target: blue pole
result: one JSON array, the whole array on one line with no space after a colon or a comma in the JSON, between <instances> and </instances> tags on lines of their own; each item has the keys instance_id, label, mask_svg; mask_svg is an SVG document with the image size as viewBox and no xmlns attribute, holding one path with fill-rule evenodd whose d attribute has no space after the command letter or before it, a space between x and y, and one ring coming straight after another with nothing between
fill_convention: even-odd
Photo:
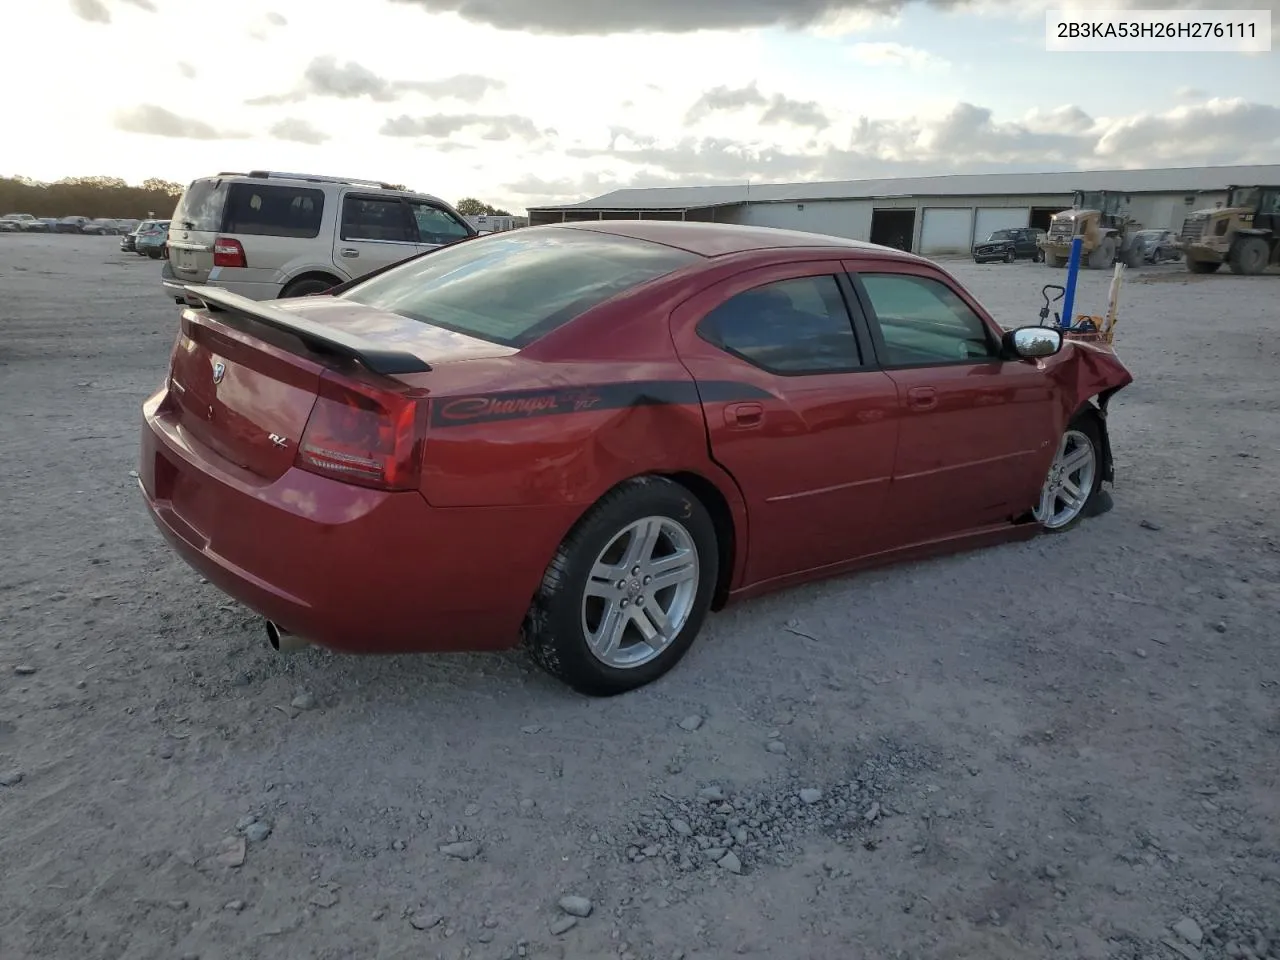
<instances>
[{"instance_id":1,"label":"blue pole","mask_svg":"<svg viewBox=\"0 0 1280 960\"><path fill-rule=\"evenodd\" d=\"M1077 236L1072 239L1062 313L1060 322L1063 329L1070 328L1073 324L1073 313L1077 279L1079 271L1082 252L1082 238Z\"/></svg>"}]
</instances>

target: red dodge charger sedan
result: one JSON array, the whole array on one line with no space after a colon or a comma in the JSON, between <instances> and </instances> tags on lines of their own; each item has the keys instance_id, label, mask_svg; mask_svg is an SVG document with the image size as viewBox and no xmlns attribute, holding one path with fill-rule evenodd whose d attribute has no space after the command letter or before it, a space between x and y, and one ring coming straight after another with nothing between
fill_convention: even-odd
<instances>
[{"instance_id":1,"label":"red dodge charger sedan","mask_svg":"<svg viewBox=\"0 0 1280 960\"><path fill-rule=\"evenodd\" d=\"M1066 529L1086 514L1113 467L1106 425L1108 400L1133 379L1109 348L1069 341L1043 325L1003 330L972 295L934 262L884 247L800 232L692 222L608 221L527 228L473 239L424 254L314 297L262 303L209 287L191 287L166 380L144 404L139 483L157 525L180 555L218 587L262 615L277 650L311 643L355 653L500 649L522 642L541 666L584 694L612 695L656 680L685 655L709 610L775 588L868 566Z\"/></svg>"}]
</instances>

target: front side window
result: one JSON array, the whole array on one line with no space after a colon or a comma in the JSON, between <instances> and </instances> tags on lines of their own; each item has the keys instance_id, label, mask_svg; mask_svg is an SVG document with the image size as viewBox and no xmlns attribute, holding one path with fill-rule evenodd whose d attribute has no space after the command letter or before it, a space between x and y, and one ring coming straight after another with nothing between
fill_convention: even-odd
<instances>
[{"instance_id":1,"label":"front side window","mask_svg":"<svg viewBox=\"0 0 1280 960\"><path fill-rule=\"evenodd\" d=\"M423 202L411 202L412 209L420 243L440 245L467 238L472 233L465 224L450 215L447 211Z\"/></svg>"},{"instance_id":2,"label":"front side window","mask_svg":"<svg viewBox=\"0 0 1280 960\"><path fill-rule=\"evenodd\" d=\"M571 229L548 227L511 231L445 246L368 279L337 296L422 322L508 346L523 347L609 299L703 259L696 254L647 241Z\"/></svg>"},{"instance_id":3,"label":"front side window","mask_svg":"<svg viewBox=\"0 0 1280 960\"><path fill-rule=\"evenodd\" d=\"M998 347L993 341L983 320L947 285L935 279L904 274L862 274L861 279L883 339L887 354L884 362L889 366L916 366L989 360L998 358Z\"/></svg>"},{"instance_id":4,"label":"front side window","mask_svg":"<svg viewBox=\"0 0 1280 960\"><path fill-rule=\"evenodd\" d=\"M765 370L784 375L827 373L854 370L862 365L848 310L835 277L830 275L791 279L768 284L739 293L715 308L700 321L697 332L708 342Z\"/></svg>"},{"instance_id":5,"label":"front side window","mask_svg":"<svg viewBox=\"0 0 1280 960\"><path fill-rule=\"evenodd\" d=\"M231 234L284 237L298 239L310 239L319 236L324 200L323 192L315 189L269 184L235 183L229 190L224 231Z\"/></svg>"}]
</instances>

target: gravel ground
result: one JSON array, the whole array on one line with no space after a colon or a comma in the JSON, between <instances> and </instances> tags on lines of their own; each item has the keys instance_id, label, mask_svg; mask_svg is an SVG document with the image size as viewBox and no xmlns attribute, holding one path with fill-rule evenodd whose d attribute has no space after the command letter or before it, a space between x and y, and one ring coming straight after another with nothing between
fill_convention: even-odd
<instances>
[{"instance_id":1,"label":"gravel ground","mask_svg":"<svg viewBox=\"0 0 1280 960\"><path fill-rule=\"evenodd\" d=\"M0 236L0 842L0 958L603 958L1125 958L1280 958L1280 543L1276 491L1280 488L1279 277L1188 276L1179 266L1142 269L1127 282L1118 346L1137 377L1111 408L1118 476L1113 509L1069 534L799 588L716 615L678 670L650 688L610 701L579 698L512 655L373 658L271 653L258 620L205 584L165 547L145 513L133 478L141 402L162 377L178 313L159 291L156 263L118 252L114 238ZM948 265L1004 322L1036 322L1040 284L1063 274L1032 264L979 266L959 260ZM1085 273L1078 305L1102 311L1107 277Z\"/></svg>"}]
</instances>

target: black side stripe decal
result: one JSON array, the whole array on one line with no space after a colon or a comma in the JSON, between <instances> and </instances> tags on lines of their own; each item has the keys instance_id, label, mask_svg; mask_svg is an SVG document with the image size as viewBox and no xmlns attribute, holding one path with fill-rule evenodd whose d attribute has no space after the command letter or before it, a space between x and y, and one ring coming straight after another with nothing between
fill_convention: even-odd
<instances>
[{"instance_id":1,"label":"black side stripe decal","mask_svg":"<svg viewBox=\"0 0 1280 960\"><path fill-rule=\"evenodd\" d=\"M698 405L702 402L731 402L772 397L768 391L750 384L732 381L707 381L655 380L500 392L434 400L431 404L431 425L437 427L461 426L480 423L657 405Z\"/></svg>"}]
</instances>

